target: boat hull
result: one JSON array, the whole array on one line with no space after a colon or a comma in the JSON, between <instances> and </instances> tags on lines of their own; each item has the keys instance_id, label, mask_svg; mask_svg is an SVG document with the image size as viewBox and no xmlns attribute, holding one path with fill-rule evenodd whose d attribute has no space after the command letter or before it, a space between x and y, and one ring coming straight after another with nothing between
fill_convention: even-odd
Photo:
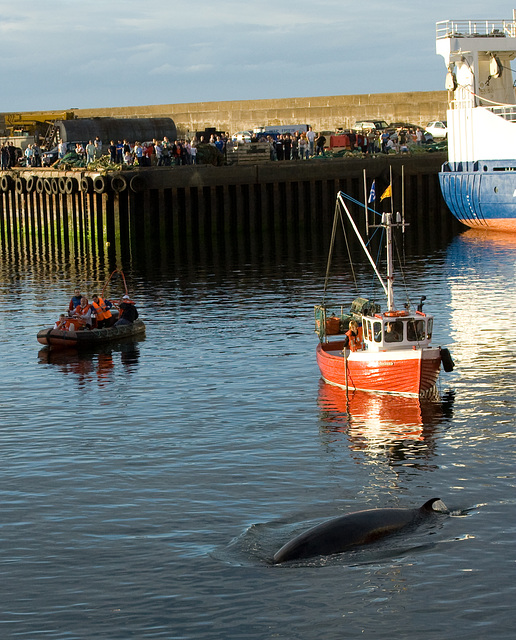
<instances>
[{"instance_id":1,"label":"boat hull","mask_svg":"<svg viewBox=\"0 0 516 640\"><path fill-rule=\"evenodd\" d=\"M140 336L145 334L145 325L143 321L138 319L134 323L125 325L116 325L108 328L76 331L71 331L58 329L48 328L41 330L37 335L37 339L40 344L62 348L71 348L75 349L96 347L95 346L136 336Z\"/></svg>"},{"instance_id":2,"label":"boat hull","mask_svg":"<svg viewBox=\"0 0 516 640\"><path fill-rule=\"evenodd\" d=\"M465 163L446 163L439 175L442 194L448 207L455 217L464 224L472 228L515 233L516 229L516 160L495 161L491 160Z\"/></svg>"},{"instance_id":3,"label":"boat hull","mask_svg":"<svg viewBox=\"0 0 516 640\"><path fill-rule=\"evenodd\" d=\"M433 391L439 375L441 360L440 349L431 347L380 352L361 351L351 352L345 357L342 352L342 342L319 343L316 350L317 362L323 379L328 383L345 389L401 395L412 397L421 397Z\"/></svg>"}]
</instances>

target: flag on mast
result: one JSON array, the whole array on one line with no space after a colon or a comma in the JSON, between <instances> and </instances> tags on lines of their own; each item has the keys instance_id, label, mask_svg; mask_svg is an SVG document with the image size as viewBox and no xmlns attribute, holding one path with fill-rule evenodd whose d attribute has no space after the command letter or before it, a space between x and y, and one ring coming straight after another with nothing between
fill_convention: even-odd
<instances>
[{"instance_id":1,"label":"flag on mast","mask_svg":"<svg viewBox=\"0 0 516 640\"><path fill-rule=\"evenodd\" d=\"M384 199L392 196L392 190L391 185L389 185L382 195L380 199L380 202Z\"/></svg>"},{"instance_id":2,"label":"flag on mast","mask_svg":"<svg viewBox=\"0 0 516 640\"><path fill-rule=\"evenodd\" d=\"M374 179L371 186L370 193L368 199L368 205L376 200L375 181Z\"/></svg>"}]
</instances>

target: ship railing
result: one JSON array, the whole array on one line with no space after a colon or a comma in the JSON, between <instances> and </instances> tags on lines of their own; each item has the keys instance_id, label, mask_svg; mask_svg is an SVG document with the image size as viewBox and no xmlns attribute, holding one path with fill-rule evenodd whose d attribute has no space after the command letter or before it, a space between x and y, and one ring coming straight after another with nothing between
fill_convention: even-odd
<instances>
[{"instance_id":1,"label":"ship railing","mask_svg":"<svg viewBox=\"0 0 516 640\"><path fill-rule=\"evenodd\" d=\"M453 110L458 110L472 108L476 106L491 112L495 115L500 117L509 122L516 122L516 105L495 103L479 95L470 92L459 98L456 98L450 101L449 108Z\"/></svg>"},{"instance_id":2,"label":"ship railing","mask_svg":"<svg viewBox=\"0 0 516 640\"><path fill-rule=\"evenodd\" d=\"M516 22L513 20L469 20L457 21L448 20L436 22L436 39L451 38L484 37L516 37Z\"/></svg>"},{"instance_id":3,"label":"ship railing","mask_svg":"<svg viewBox=\"0 0 516 640\"><path fill-rule=\"evenodd\" d=\"M496 115L501 117L505 120L512 122L516 122L516 106L495 106L491 107L483 107L487 110L490 111Z\"/></svg>"}]
</instances>

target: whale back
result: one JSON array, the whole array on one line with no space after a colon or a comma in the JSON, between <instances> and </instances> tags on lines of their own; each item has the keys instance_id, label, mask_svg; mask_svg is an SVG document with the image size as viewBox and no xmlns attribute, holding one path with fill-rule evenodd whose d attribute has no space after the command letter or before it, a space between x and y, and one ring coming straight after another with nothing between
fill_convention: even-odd
<instances>
[{"instance_id":1,"label":"whale back","mask_svg":"<svg viewBox=\"0 0 516 640\"><path fill-rule=\"evenodd\" d=\"M410 525L415 524L422 518L435 511L431 506L440 499L435 498L428 501L421 507L417 509L407 509L391 508L364 510L350 513L324 522L302 533L284 545L274 556L273 560L275 564L291 560L308 558L316 556L340 553L354 547L371 543Z\"/></svg>"}]
</instances>

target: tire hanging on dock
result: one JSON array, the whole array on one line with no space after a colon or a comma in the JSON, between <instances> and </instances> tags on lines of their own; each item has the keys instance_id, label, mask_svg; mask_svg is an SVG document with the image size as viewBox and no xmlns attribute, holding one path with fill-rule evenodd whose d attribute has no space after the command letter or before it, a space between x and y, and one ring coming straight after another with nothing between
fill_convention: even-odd
<instances>
[{"instance_id":1,"label":"tire hanging on dock","mask_svg":"<svg viewBox=\"0 0 516 640\"><path fill-rule=\"evenodd\" d=\"M65 183L65 193L68 195L75 193L80 186L80 183L76 182L78 181L71 177L67 177Z\"/></svg>"},{"instance_id":2,"label":"tire hanging on dock","mask_svg":"<svg viewBox=\"0 0 516 640\"><path fill-rule=\"evenodd\" d=\"M58 185L59 193L62 194L66 194L66 179L64 176L60 176L58 180Z\"/></svg>"},{"instance_id":3,"label":"tire hanging on dock","mask_svg":"<svg viewBox=\"0 0 516 640\"><path fill-rule=\"evenodd\" d=\"M36 191L38 194L42 194L45 190L45 186L44 179L40 177L39 176L36 180Z\"/></svg>"},{"instance_id":4,"label":"tire hanging on dock","mask_svg":"<svg viewBox=\"0 0 516 640\"><path fill-rule=\"evenodd\" d=\"M117 175L119 176L113 176L111 180L111 186L113 190L117 193L123 192L127 187L127 181L125 177L121 175Z\"/></svg>"},{"instance_id":5,"label":"tire hanging on dock","mask_svg":"<svg viewBox=\"0 0 516 640\"><path fill-rule=\"evenodd\" d=\"M108 180L106 176L98 175L100 176L96 176L93 180L93 188L96 193L105 193L108 188Z\"/></svg>"},{"instance_id":6,"label":"tire hanging on dock","mask_svg":"<svg viewBox=\"0 0 516 640\"><path fill-rule=\"evenodd\" d=\"M17 177L15 181L15 190L17 194L21 194L25 192L25 179L21 177Z\"/></svg>"},{"instance_id":7,"label":"tire hanging on dock","mask_svg":"<svg viewBox=\"0 0 516 640\"><path fill-rule=\"evenodd\" d=\"M131 190L136 193L139 193L145 190L147 186L146 181L144 177L140 175L136 175L131 178L130 185Z\"/></svg>"},{"instance_id":8,"label":"tire hanging on dock","mask_svg":"<svg viewBox=\"0 0 516 640\"><path fill-rule=\"evenodd\" d=\"M53 194L52 193L52 183L50 178L45 178L43 179L44 191L49 195Z\"/></svg>"},{"instance_id":9,"label":"tire hanging on dock","mask_svg":"<svg viewBox=\"0 0 516 640\"><path fill-rule=\"evenodd\" d=\"M28 192L32 192L36 189L37 181L37 177L32 175L27 179L26 187Z\"/></svg>"},{"instance_id":10,"label":"tire hanging on dock","mask_svg":"<svg viewBox=\"0 0 516 640\"><path fill-rule=\"evenodd\" d=\"M85 193L91 193L93 187L91 178L85 176L81 178L80 185L81 191Z\"/></svg>"},{"instance_id":11,"label":"tire hanging on dock","mask_svg":"<svg viewBox=\"0 0 516 640\"><path fill-rule=\"evenodd\" d=\"M3 175L0 180L0 189L4 192L8 192L11 187L12 184L12 180L11 176L7 175Z\"/></svg>"}]
</instances>

